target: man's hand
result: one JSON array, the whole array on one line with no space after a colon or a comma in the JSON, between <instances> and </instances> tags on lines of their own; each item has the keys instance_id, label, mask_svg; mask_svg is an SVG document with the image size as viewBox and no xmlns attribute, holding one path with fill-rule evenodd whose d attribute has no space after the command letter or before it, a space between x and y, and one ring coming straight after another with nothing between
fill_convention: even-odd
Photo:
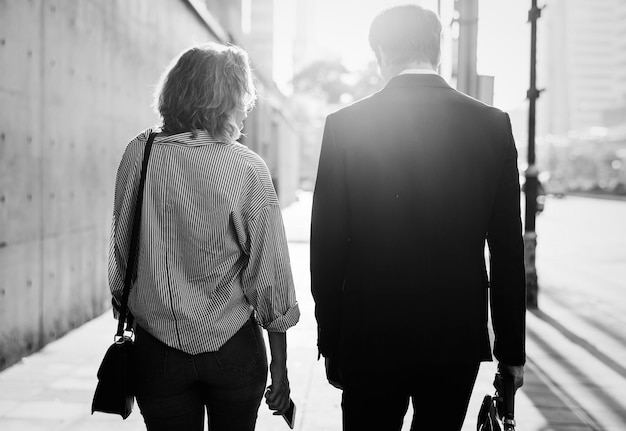
<instances>
[{"instance_id":1,"label":"man's hand","mask_svg":"<svg viewBox=\"0 0 626 431\"><path fill-rule=\"evenodd\" d=\"M327 378L331 385L338 389L343 390L343 386L342 386L338 368L337 361L330 357L325 357L325 366Z\"/></svg>"},{"instance_id":2,"label":"man's hand","mask_svg":"<svg viewBox=\"0 0 626 431\"><path fill-rule=\"evenodd\" d=\"M286 367L284 363L275 364L273 361L270 367L271 378L272 382L265 394L266 402L270 410L275 411L273 415L280 415L288 410L290 402L290 390Z\"/></svg>"},{"instance_id":3,"label":"man's hand","mask_svg":"<svg viewBox=\"0 0 626 431\"><path fill-rule=\"evenodd\" d=\"M523 386L524 380L524 365L516 366L507 365L499 362L498 367L500 374L505 375L513 376L513 380L515 391Z\"/></svg>"}]
</instances>

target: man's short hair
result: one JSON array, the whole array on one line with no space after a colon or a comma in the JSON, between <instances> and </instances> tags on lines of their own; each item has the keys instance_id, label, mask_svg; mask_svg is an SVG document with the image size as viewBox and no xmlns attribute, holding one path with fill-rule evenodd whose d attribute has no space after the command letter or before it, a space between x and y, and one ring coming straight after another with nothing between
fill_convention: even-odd
<instances>
[{"instance_id":1,"label":"man's short hair","mask_svg":"<svg viewBox=\"0 0 626 431\"><path fill-rule=\"evenodd\" d=\"M440 58L442 25L436 13L417 5L409 4L390 8L382 11L372 22L369 33L369 44L378 57L378 49L382 50L392 63L399 64L404 64L414 61L426 61L435 66L439 64Z\"/></svg>"}]
</instances>

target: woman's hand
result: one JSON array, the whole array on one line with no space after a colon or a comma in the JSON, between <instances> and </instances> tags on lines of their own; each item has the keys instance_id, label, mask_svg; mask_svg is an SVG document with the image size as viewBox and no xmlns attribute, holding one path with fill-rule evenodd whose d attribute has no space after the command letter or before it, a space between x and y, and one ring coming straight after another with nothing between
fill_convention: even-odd
<instances>
[{"instance_id":1,"label":"woman's hand","mask_svg":"<svg viewBox=\"0 0 626 431\"><path fill-rule=\"evenodd\" d=\"M268 332L268 336L270 345L271 359L270 367L271 383L265 395L266 401L270 409L275 411L274 415L278 415L287 411L290 403L290 389L287 375L286 358L286 334L277 332Z\"/></svg>"},{"instance_id":2,"label":"woman's hand","mask_svg":"<svg viewBox=\"0 0 626 431\"><path fill-rule=\"evenodd\" d=\"M287 411L290 403L290 390L286 367L284 364L275 364L274 362L270 365L271 383L266 392L265 396L269 409L275 411L274 415L279 415Z\"/></svg>"}]
</instances>

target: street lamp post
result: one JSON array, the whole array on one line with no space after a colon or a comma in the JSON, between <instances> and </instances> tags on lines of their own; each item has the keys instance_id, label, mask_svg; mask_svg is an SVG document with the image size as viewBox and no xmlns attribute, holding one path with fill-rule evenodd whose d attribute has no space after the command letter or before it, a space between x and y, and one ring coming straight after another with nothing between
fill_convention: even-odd
<instances>
[{"instance_id":1,"label":"street lamp post","mask_svg":"<svg viewBox=\"0 0 626 431\"><path fill-rule=\"evenodd\" d=\"M537 242L537 237L535 229L535 220L537 208L538 184L538 169L536 165L535 146L535 133L536 101L539 97L541 91L536 88L536 56L537 34L537 21L541 14L541 10L537 5L537 0L531 0L532 5L528 15L528 20L531 25L530 82L530 86L527 92L527 97L529 101L528 134L528 167L525 172L525 228L524 237L526 274L527 304L528 308L534 309L538 308L538 289L537 274L535 262L535 253Z\"/></svg>"}]
</instances>

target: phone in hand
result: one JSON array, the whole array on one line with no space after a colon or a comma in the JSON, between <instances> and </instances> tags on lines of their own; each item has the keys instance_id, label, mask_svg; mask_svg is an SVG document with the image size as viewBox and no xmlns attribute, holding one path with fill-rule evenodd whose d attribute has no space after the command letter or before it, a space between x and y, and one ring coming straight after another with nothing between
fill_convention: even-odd
<instances>
[{"instance_id":1,"label":"phone in hand","mask_svg":"<svg viewBox=\"0 0 626 431\"><path fill-rule=\"evenodd\" d=\"M294 400L289 399L290 403L288 409L284 412L281 414L286 422L290 428L290 429L294 429L295 423L295 419L296 407L293 401Z\"/></svg>"}]
</instances>

